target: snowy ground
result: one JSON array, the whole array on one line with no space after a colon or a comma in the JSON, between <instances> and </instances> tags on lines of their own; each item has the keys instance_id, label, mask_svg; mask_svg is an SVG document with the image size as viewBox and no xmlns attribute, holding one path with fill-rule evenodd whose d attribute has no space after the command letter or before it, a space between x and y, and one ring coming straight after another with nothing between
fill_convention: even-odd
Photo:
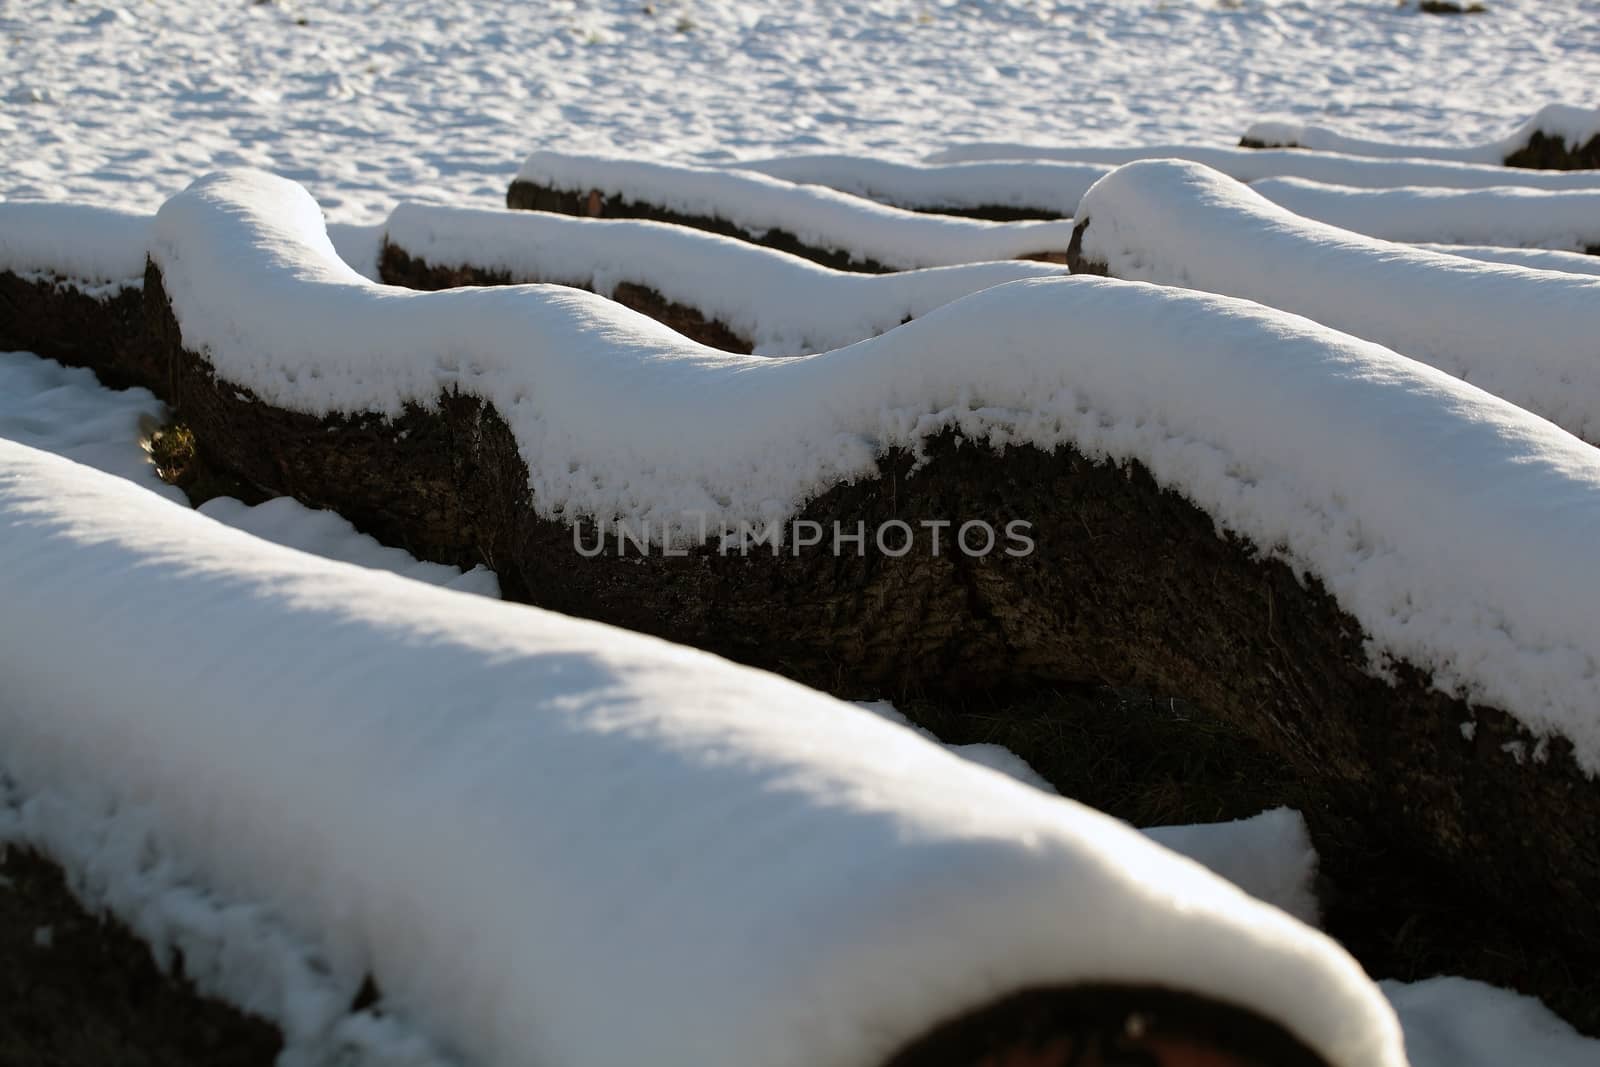
<instances>
[{"instance_id":1,"label":"snowy ground","mask_svg":"<svg viewBox=\"0 0 1600 1067\"><path fill-rule=\"evenodd\" d=\"M831 4L736 0L562 0L546 4L491 5L467 0L332 0L322 3L9 0L0 6L0 143L7 155L0 194L73 198L152 209L200 172L247 163L302 180L338 220L374 221L402 196L473 205L499 202L518 162L532 149L611 150L686 161L842 148L911 160L949 140L1023 140L1047 143L1197 141L1233 145L1254 119L1281 116L1397 139L1471 143L1500 138L1546 101L1585 102L1600 73L1592 28L1600 14L1597 0L1494 0L1489 17L1447 19L1419 15L1388 0L902 0Z\"/></svg>"}]
</instances>

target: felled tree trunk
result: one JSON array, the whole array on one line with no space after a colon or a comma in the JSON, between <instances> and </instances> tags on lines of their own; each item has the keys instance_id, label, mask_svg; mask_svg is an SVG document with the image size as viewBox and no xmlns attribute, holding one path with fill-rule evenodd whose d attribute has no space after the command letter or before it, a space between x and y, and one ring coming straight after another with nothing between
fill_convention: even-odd
<instances>
[{"instance_id":1,"label":"felled tree trunk","mask_svg":"<svg viewBox=\"0 0 1600 1067\"><path fill-rule=\"evenodd\" d=\"M608 295L615 301L665 324L680 333L707 346L734 353L750 354L754 342L739 335L717 319L709 319L696 308L668 300L652 287L623 281ZM435 265L411 255L385 240L381 248L379 262L380 279L388 284L429 291L472 285L507 285L516 283L508 274L465 265L452 267Z\"/></svg>"},{"instance_id":2,"label":"felled tree trunk","mask_svg":"<svg viewBox=\"0 0 1600 1067\"><path fill-rule=\"evenodd\" d=\"M597 190L564 190L519 179L512 183L507 193L507 206L512 209L537 210L582 217L646 219L671 223L720 234L797 255L834 269L868 273L890 273L895 269L870 259L856 259L847 252L808 245L787 230L775 229L755 234L721 218L684 214L649 203L605 196Z\"/></svg>"},{"instance_id":3,"label":"felled tree trunk","mask_svg":"<svg viewBox=\"0 0 1600 1067\"><path fill-rule=\"evenodd\" d=\"M796 519L824 532L819 546L722 552L716 542L670 557L584 524L576 529L535 515L527 470L501 415L477 397L451 392L390 422L379 415L321 418L274 408L216 377L203 356L185 350L154 266L144 286L154 335L171 364L172 400L213 459L253 482L339 512L381 539L433 560L493 566L510 597L697 646L845 696L972 692L1089 680L1184 695L1286 760L1326 803L1308 814L1314 826L1363 826L1361 850L1422 859L1450 880L1436 889L1522 918L1581 974L1593 974L1600 950L1592 902L1600 895L1600 789L1578 769L1565 740L1548 742L1543 763L1506 755L1532 741L1510 716L1433 691L1423 673L1402 666L1392 683L1370 675L1361 626L1315 581L1217 531L1211 517L1176 493L1161 489L1143 467L1095 462L1074 451L1012 447L1002 455L944 435L929 442L923 467L901 449L882 457L879 477L829 488ZM1001 538L989 554L963 551L952 521L981 523ZM913 550L895 558L873 542L896 521L915 533ZM1014 520L1026 521L1032 552L1008 556L1003 532Z\"/></svg>"},{"instance_id":4,"label":"felled tree trunk","mask_svg":"<svg viewBox=\"0 0 1600 1067\"><path fill-rule=\"evenodd\" d=\"M71 281L53 279L27 280L10 271L0 271L0 350L28 350L66 364L91 368L106 385L116 388L143 386L161 394L165 360L155 358L146 339L143 292L136 287L86 293Z\"/></svg>"}]
</instances>

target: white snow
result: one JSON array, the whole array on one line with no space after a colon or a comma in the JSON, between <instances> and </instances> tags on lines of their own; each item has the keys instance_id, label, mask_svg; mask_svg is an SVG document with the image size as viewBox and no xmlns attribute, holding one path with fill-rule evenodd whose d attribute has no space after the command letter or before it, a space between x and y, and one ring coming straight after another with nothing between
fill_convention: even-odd
<instances>
[{"instance_id":1,"label":"white snow","mask_svg":"<svg viewBox=\"0 0 1600 1067\"><path fill-rule=\"evenodd\" d=\"M145 441L165 419L165 407L142 387L120 391L104 388L88 369L67 367L25 352L0 352L0 438L48 451L127 480L169 500L184 503L182 491L158 478ZM401 549L384 546L333 512L309 508L286 496L252 507L230 498L214 498L199 509L208 517L273 542L350 564L397 573L420 581L492 597L499 596L497 576L482 565L464 573L455 567L419 561Z\"/></svg>"},{"instance_id":2,"label":"white snow","mask_svg":"<svg viewBox=\"0 0 1600 1067\"><path fill-rule=\"evenodd\" d=\"M1380 984L1402 1020L1410 1067L1507 1067L1521 1064L1530 1067L1591 1067L1600 1061L1600 1041L1583 1037L1535 999L1462 978L1443 977L1412 983L1387 981Z\"/></svg>"},{"instance_id":3,"label":"white snow","mask_svg":"<svg viewBox=\"0 0 1600 1067\"><path fill-rule=\"evenodd\" d=\"M1337 1067L1400 1067L1404 1060L1394 1016L1354 962L1328 939L1113 820L964 761L882 719L779 679L622 631L441 590L271 546L112 478L17 444L0 443L0 591L29 611L0 613L0 750L22 807L122 813L145 833L117 833L101 893L139 898L158 878L127 882L132 870L177 864L224 898L245 901L317 946L335 983L351 989L369 971L394 1007L461 1056L494 1064L873 1065L931 1024L1022 986L1090 979L1153 982L1251 1007L1283 1023ZM260 987L292 981L223 950L203 959L202 973Z\"/></svg>"},{"instance_id":4,"label":"white snow","mask_svg":"<svg viewBox=\"0 0 1600 1067\"><path fill-rule=\"evenodd\" d=\"M598 189L603 195L645 203L687 215L719 218L758 238L772 229L786 231L808 246L847 253L857 262L870 260L895 269L942 266L1065 251L1071 235L1071 222L1063 220L999 222L915 213L815 185L800 185L753 172L675 166L620 157L571 155L541 149L526 157L517 179L581 194Z\"/></svg>"},{"instance_id":5,"label":"white snow","mask_svg":"<svg viewBox=\"0 0 1600 1067\"><path fill-rule=\"evenodd\" d=\"M150 216L113 209L83 205L19 201L0 201L0 269L30 278L51 276L97 283L114 283L117 288L142 286L151 222Z\"/></svg>"},{"instance_id":6,"label":"white snow","mask_svg":"<svg viewBox=\"0 0 1600 1067\"><path fill-rule=\"evenodd\" d=\"M1083 255L1109 265L1112 276L1224 293L1298 313L1431 364L1555 422L1592 443L1600 437L1600 279L1486 263L1383 242L1299 217L1261 197L1256 191L1196 163L1147 161L1123 167L1096 185L1083 199Z\"/></svg>"},{"instance_id":7,"label":"white snow","mask_svg":"<svg viewBox=\"0 0 1600 1067\"><path fill-rule=\"evenodd\" d=\"M1543 190L1512 187L1470 190L1426 188L1358 189L1288 178L1257 181L1251 187L1264 197L1300 215L1360 233L1395 241L1544 248L1580 252L1592 247L1600 248L1600 190Z\"/></svg>"},{"instance_id":8,"label":"white snow","mask_svg":"<svg viewBox=\"0 0 1600 1067\"><path fill-rule=\"evenodd\" d=\"M1103 166L1042 161L1009 161L958 163L943 165L896 162L876 157L829 154L813 154L738 161L728 165L735 170L758 172L790 182L815 184L907 209L974 209L993 206L1051 212L1064 217L1072 216L1082 193L1109 169Z\"/></svg>"},{"instance_id":9,"label":"white snow","mask_svg":"<svg viewBox=\"0 0 1600 1067\"><path fill-rule=\"evenodd\" d=\"M0 106L0 142L9 149L0 195L109 203L150 211L200 173L230 165L273 169L299 180L341 221L377 222L402 198L487 207L502 203L506 185L533 135L549 148L712 162L743 156L830 152L913 158L931 144L965 141L1233 144L1251 119L1270 114L1320 124L1358 124L1392 140L1478 142L1500 137L1543 101L1592 102L1600 61L1584 20L1593 18L1592 1L1495 0L1486 19L1431 19L1382 0L1053 0L1042 2L903 0L825 6L774 0L657 0L649 14L641 0L591 0L496 6L473 0L321 0L317 3L101 2L100 9L137 13L136 21L86 25L97 4L12 0L0 12L5 51L0 91L39 102Z\"/></svg>"},{"instance_id":10,"label":"white snow","mask_svg":"<svg viewBox=\"0 0 1600 1067\"><path fill-rule=\"evenodd\" d=\"M1294 145L1304 149L1331 152L1354 156L1443 160L1500 166L1508 156L1528 146L1534 132L1560 138L1572 148L1581 147L1600 133L1600 110L1563 104L1550 104L1541 108L1505 137L1485 143L1459 146L1417 142L1403 143L1345 134L1323 126L1273 120L1258 122L1248 128L1243 137L1268 145Z\"/></svg>"},{"instance_id":11,"label":"white snow","mask_svg":"<svg viewBox=\"0 0 1600 1067\"><path fill-rule=\"evenodd\" d=\"M388 241L408 254L440 266L467 265L505 273L514 280L578 285L610 297L623 281L648 286L672 301L692 307L754 342L757 353L796 354L841 347L885 331L959 297L1007 281L1064 274L1065 266L1017 261L969 264L877 275L832 270L796 256L711 233L652 221L583 219L542 212L438 208L405 203L393 212L384 230Z\"/></svg>"},{"instance_id":12,"label":"white snow","mask_svg":"<svg viewBox=\"0 0 1600 1067\"><path fill-rule=\"evenodd\" d=\"M1368 158L1307 152L1299 149L1251 149L1202 145L1158 144L1139 146L1036 146L1013 143L977 143L951 146L926 156L925 163L951 163L1008 160L1040 160L1113 167L1151 159L1176 159L1203 164L1244 182L1275 178L1295 178L1356 188L1430 187L1452 189L1519 187L1556 190L1600 190L1600 171L1545 171L1427 160Z\"/></svg>"},{"instance_id":13,"label":"white snow","mask_svg":"<svg viewBox=\"0 0 1600 1067\"><path fill-rule=\"evenodd\" d=\"M1528 249L1481 245L1432 244L1423 242L1416 246L1422 249L1487 262L1509 264L1539 270L1548 270L1575 274L1600 275L1600 256L1540 249Z\"/></svg>"},{"instance_id":14,"label":"white snow","mask_svg":"<svg viewBox=\"0 0 1600 1067\"><path fill-rule=\"evenodd\" d=\"M1488 393L1381 347L1249 302L1121 282L1066 277L1013 282L961 299L880 337L817 356L776 359L716 353L595 295L558 287L507 287L422 293L371 285L335 257L315 203L295 184L249 171L206 177L160 210L155 250L187 346L208 356L222 377L292 411L398 413L407 401L430 405L446 386L481 394L505 417L529 466L535 508L544 516L620 518L657 539L782 521L823 488L874 473L877 456L951 427L976 444L1074 445L1091 456L1139 461L1229 529L1319 578L1371 635L1375 669L1393 655L1430 669L1441 689L1508 709L1534 732L1566 734L1587 771L1600 769L1600 633L1593 624L1600 572L1588 564L1600 526L1600 451ZM1459 260L1475 276L1530 276ZM1546 273L1551 288L1588 281Z\"/></svg>"}]
</instances>

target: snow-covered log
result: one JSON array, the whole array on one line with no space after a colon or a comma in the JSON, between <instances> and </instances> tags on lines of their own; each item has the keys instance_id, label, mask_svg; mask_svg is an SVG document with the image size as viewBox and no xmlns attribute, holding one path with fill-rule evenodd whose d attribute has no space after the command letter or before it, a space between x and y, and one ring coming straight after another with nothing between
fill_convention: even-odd
<instances>
[{"instance_id":1,"label":"snow-covered log","mask_svg":"<svg viewBox=\"0 0 1600 1067\"><path fill-rule=\"evenodd\" d=\"M1428 159L1535 169L1572 170L1600 168L1600 109L1550 103L1538 111L1505 138L1477 145L1451 146L1420 143L1399 143L1348 135L1326 127L1281 121L1266 121L1253 124L1242 137L1241 148L1298 148L1366 157Z\"/></svg>"},{"instance_id":2,"label":"snow-covered log","mask_svg":"<svg viewBox=\"0 0 1600 1067\"><path fill-rule=\"evenodd\" d=\"M945 165L888 161L868 156L813 154L738 161L727 165L731 169L761 173L790 182L819 185L909 210L992 219L998 221L1071 217L1083 192L1109 169L1103 166L1042 161L1008 161L961 163Z\"/></svg>"},{"instance_id":3,"label":"snow-covered log","mask_svg":"<svg viewBox=\"0 0 1600 1067\"><path fill-rule=\"evenodd\" d=\"M1569 171L1535 170L1426 159L1374 158L1308 152L1297 149L1261 149L1178 144L1134 146L1047 146L1016 143L973 143L952 146L926 156L925 163L950 163L1008 160L1040 160L1113 167L1148 159L1179 159L1204 164L1247 183L1266 178L1289 177L1360 188L1434 187L1458 189L1508 187L1555 189L1600 189L1600 171Z\"/></svg>"},{"instance_id":4,"label":"snow-covered log","mask_svg":"<svg viewBox=\"0 0 1600 1067\"><path fill-rule=\"evenodd\" d=\"M1379 850L1429 859L1465 894L1523 914L1575 960L1600 955L1600 936L1584 937L1600 883L1600 848L1583 828L1600 820L1600 670L1600 574L1589 563L1600 528L1600 453L1528 412L1394 352L1245 301L1093 278L1022 280L966 297L875 339L813 357L772 359L713 352L594 295L555 286L416 292L372 285L335 258L316 206L298 186L249 171L206 177L161 209L146 286L176 405L204 445L245 478L337 509L369 531L437 561L493 564L508 594L696 645L848 695L875 696L1095 679L1183 695L1260 739L1328 799L1319 815L1364 825Z\"/></svg>"},{"instance_id":5,"label":"snow-covered log","mask_svg":"<svg viewBox=\"0 0 1600 1067\"><path fill-rule=\"evenodd\" d=\"M1174 161L1147 161L1124 166L1096 185L1084 198L1073 248L1072 270L1234 295L1307 316L1336 329L1377 342L1471 382L1594 443L1600 443L1600 279L1471 260L1377 240L1298 216L1220 173L1197 164Z\"/></svg>"},{"instance_id":6,"label":"snow-covered log","mask_svg":"<svg viewBox=\"0 0 1600 1067\"><path fill-rule=\"evenodd\" d=\"M1392 241L1541 248L1600 255L1600 190L1541 190L1512 187L1468 190L1407 187L1387 189L1358 189L1288 178L1257 181L1250 186L1264 197L1300 215L1359 233Z\"/></svg>"},{"instance_id":7,"label":"snow-covered log","mask_svg":"<svg viewBox=\"0 0 1600 1067\"><path fill-rule=\"evenodd\" d=\"M92 367L109 385L148 384L151 368L143 362L148 353L141 343L144 322L142 285L152 217L90 206L25 202L0 202L0 349L27 349L72 364Z\"/></svg>"},{"instance_id":8,"label":"snow-covered log","mask_svg":"<svg viewBox=\"0 0 1600 1067\"><path fill-rule=\"evenodd\" d=\"M7 441L0 448L0 765L33 833L93 867L85 889L122 911L166 953L182 949L190 977L283 1025L294 1044L314 1042L369 976L388 1010L471 1063L578 1066L735 1064L929 1067L1020 1055L1040 1045L1155 1045L1182 1042L1284 1067L1404 1067L1394 1013L1355 963L1329 939L1116 821L966 761L877 716L768 675L622 631L460 594L280 548L215 523L124 481ZM297 944L321 965L310 971L291 960Z\"/></svg>"},{"instance_id":9,"label":"snow-covered log","mask_svg":"<svg viewBox=\"0 0 1600 1067\"><path fill-rule=\"evenodd\" d=\"M962 296L1007 281L1066 273L1062 266L1018 261L967 264L877 275L832 270L797 256L696 229L643 220L582 219L542 212L458 209L408 204L397 206L385 225L381 272L384 282L434 290L459 285L551 282L592 290L659 320L703 344L730 351L790 354L826 351L878 334Z\"/></svg>"},{"instance_id":10,"label":"snow-covered log","mask_svg":"<svg viewBox=\"0 0 1600 1067\"><path fill-rule=\"evenodd\" d=\"M786 251L837 269L874 273L996 260L1061 256L1070 237L1070 220L1002 222L919 214L815 185L801 185L753 172L695 168L612 157L537 151L527 157L507 194L508 207L601 218L641 218L687 225Z\"/></svg>"}]
</instances>

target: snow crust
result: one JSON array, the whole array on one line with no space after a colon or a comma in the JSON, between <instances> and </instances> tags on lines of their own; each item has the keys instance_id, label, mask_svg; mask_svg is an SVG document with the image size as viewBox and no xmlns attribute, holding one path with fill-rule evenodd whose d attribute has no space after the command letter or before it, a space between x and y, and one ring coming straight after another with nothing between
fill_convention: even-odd
<instances>
[{"instance_id":1,"label":"snow crust","mask_svg":"<svg viewBox=\"0 0 1600 1067\"><path fill-rule=\"evenodd\" d=\"M19 201L0 201L0 270L30 277L55 276L103 284L116 283L117 288L142 286L151 222L150 215L85 205Z\"/></svg>"},{"instance_id":2,"label":"snow crust","mask_svg":"<svg viewBox=\"0 0 1600 1067\"><path fill-rule=\"evenodd\" d=\"M992 206L1050 211L1067 218L1074 214L1080 196L1109 169L1103 166L1042 161L971 162L942 165L897 162L876 157L833 154L813 154L738 161L729 165L733 169L760 173L791 182L820 185L906 209L946 208L967 210Z\"/></svg>"},{"instance_id":3,"label":"snow crust","mask_svg":"<svg viewBox=\"0 0 1600 1067\"><path fill-rule=\"evenodd\" d=\"M1287 178L1257 181L1252 186L1258 193L1298 214L1360 233L1395 241L1534 247L1581 252L1600 245L1600 190L1543 190L1512 187L1468 190L1427 188L1357 189Z\"/></svg>"},{"instance_id":4,"label":"snow crust","mask_svg":"<svg viewBox=\"0 0 1600 1067\"><path fill-rule=\"evenodd\" d=\"M1588 565L1600 528L1600 452L1528 412L1395 352L1251 302L1122 282L1070 277L1016 281L959 300L878 338L816 356L775 359L716 353L590 293L540 286L421 293L372 285L334 257L315 203L295 184L255 172L210 175L165 205L157 218L155 251L187 346L208 355L224 380L247 386L268 403L309 413L398 411L456 386L482 395L506 418L529 468L535 508L548 517L618 517L660 539L783 520L827 486L874 473L878 456L948 428L989 447L1074 445L1090 456L1138 461L1229 529L1319 578L1370 634L1375 670L1393 655L1431 670L1441 689L1509 710L1535 733L1569 736L1584 769L1600 770L1599 571ZM1533 276L1458 260L1474 277ZM1536 278L1553 291L1592 282L1548 273Z\"/></svg>"},{"instance_id":5,"label":"snow crust","mask_svg":"<svg viewBox=\"0 0 1600 1067\"><path fill-rule=\"evenodd\" d=\"M790 232L806 245L849 253L856 260L872 260L892 268L906 269L1015 258L1038 253L1066 251L1072 224L1062 220L998 222L914 213L816 185L800 185L753 172L675 166L620 157L571 155L542 149L526 157L517 179L580 193L598 190L604 195L647 203L688 215L720 218L757 237L774 229Z\"/></svg>"},{"instance_id":6,"label":"snow crust","mask_svg":"<svg viewBox=\"0 0 1600 1067\"><path fill-rule=\"evenodd\" d=\"M1196 163L1147 161L1123 167L1096 185L1083 200L1083 255L1108 264L1114 276L1224 293L1291 311L1422 360L1540 415L1591 442L1600 442L1600 279L1486 263L1380 241L1306 219L1268 201L1256 191Z\"/></svg>"},{"instance_id":7,"label":"snow crust","mask_svg":"<svg viewBox=\"0 0 1600 1067\"><path fill-rule=\"evenodd\" d=\"M707 232L652 221L582 219L542 212L455 209L408 204L398 206L385 227L387 240L410 255L440 266L470 265L504 273L517 280L578 285L610 297L622 281L646 285L671 300L697 309L754 342L757 353L787 354L826 351L881 333L961 296L1007 281L1064 274L1064 266L1018 261L967 264L878 275L831 270L797 256Z\"/></svg>"},{"instance_id":8,"label":"snow crust","mask_svg":"<svg viewBox=\"0 0 1600 1067\"><path fill-rule=\"evenodd\" d=\"M1203 164L1241 181L1252 182L1270 178L1295 178L1356 188L1429 187L1455 189L1514 187L1559 190L1600 190L1600 171L1547 171L1432 160L1367 158L1306 152L1298 149L1252 149L1174 144L1119 147L1051 147L1002 142L954 145L926 156L926 163L953 163L1004 160L1041 160L1115 167L1142 160L1175 159Z\"/></svg>"},{"instance_id":9,"label":"snow crust","mask_svg":"<svg viewBox=\"0 0 1600 1067\"><path fill-rule=\"evenodd\" d=\"M633 634L454 593L276 548L87 468L9 442L0 444L0 590L30 611L0 613L0 748L21 794L46 788L92 810L137 809L146 819L145 854L177 857L225 897L254 901L322 950L329 973L348 986L369 970L392 1003L459 1055L485 1062L608 1067L618 1063L872 1066L931 1023L1028 984L1095 979L1157 982L1252 1007L1284 1023L1338 1067L1405 1064L1393 1014L1351 958L1323 936L1113 820L962 760L892 724L783 680Z\"/></svg>"},{"instance_id":10,"label":"snow crust","mask_svg":"<svg viewBox=\"0 0 1600 1067\"><path fill-rule=\"evenodd\" d=\"M1323 126L1272 120L1257 122L1248 128L1243 137L1266 144L1295 145L1304 149L1367 157L1433 159L1500 166L1508 156L1527 147L1534 133L1559 138L1575 149L1600 134L1600 109L1553 103L1541 108L1505 137L1485 143L1457 146L1412 142L1405 143L1347 135Z\"/></svg>"}]
</instances>

